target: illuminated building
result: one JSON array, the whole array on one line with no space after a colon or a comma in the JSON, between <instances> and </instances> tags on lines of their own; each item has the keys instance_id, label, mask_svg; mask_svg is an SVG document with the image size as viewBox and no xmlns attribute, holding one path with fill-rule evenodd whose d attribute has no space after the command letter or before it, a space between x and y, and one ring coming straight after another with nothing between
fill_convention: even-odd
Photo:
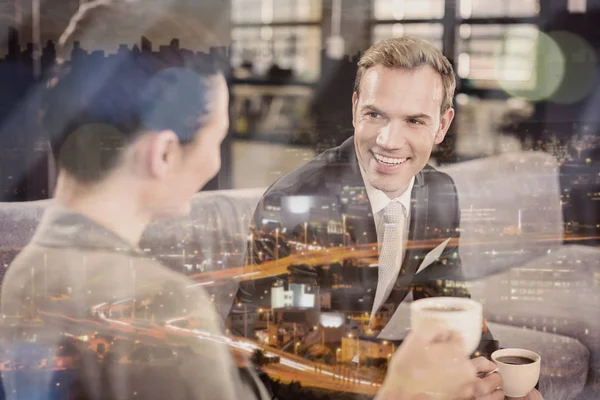
<instances>
[{"instance_id":1,"label":"illuminated building","mask_svg":"<svg viewBox=\"0 0 600 400\"><path fill-rule=\"evenodd\" d=\"M285 290L283 286L279 286L271 288L271 306L273 309L284 308L311 308L315 307L315 294L311 292L313 288L309 284L289 283L289 290Z\"/></svg>"},{"instance_id":2,"label":"illuminated building","mask_svg":"<svg viewBox=\"0 0 600 400\"><path fill-rule=\"evenodd\" d=\"M383 359L388 360L395 353L396 345L388 341L379 339L372 337L359 337L350 334L342 338L341 347L341 352L339 362L347 362L356 361L357 354L362 363L367 359Z\"/></svg>"}]
</instances>

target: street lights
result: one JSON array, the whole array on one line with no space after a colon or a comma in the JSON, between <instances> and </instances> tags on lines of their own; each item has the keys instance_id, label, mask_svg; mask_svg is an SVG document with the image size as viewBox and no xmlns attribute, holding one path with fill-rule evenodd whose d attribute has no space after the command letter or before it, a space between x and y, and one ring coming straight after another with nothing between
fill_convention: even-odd
<instances>
[{"instance_id":1,"label":"street lights","mask_svg":"<svg viewBox=\"0 0 600 400\"><path fill-rule=\"evenodd\" d=\"M32 16L32 40L34 45L33 58L33 68L34 76L37 80L41 75L41 34L40 23L41 19L40 6L40 0L32 0L31 6L32 8L31 14Z\"/></svg>"},{"instance_id":2,"label":"street lights","mask_svg":"<svg viewBox=\"0 0 600 400\"><path fill-rule=\"evenodd\" d=\"M316 326L315 324L314 328L315 332L316 330L320 330L321 341L321 345L324 346L325 344L325 337L324 327L322 326Z\"/></svg>"},{"instance_id":3,"label":"street lights","mask_svg":"<svg viewBox=\"0 0 600 400\"><path fill-rule=\"evenodd\" d=\"M307 245L308 238L307 235L307 230L308 222L304 222L304 238L305 246L305 250L306 252L308 248Z\"/></svg>"},{"instance_id":4,"label":"street lights","mask_svg":"<svg viewBox=\"0 0 600 400\"><path fill-rule=\"evenodd\" d=\"M335 360L336 362L335 363L334 372L338 372L336 373L340 374L340 380L343 380L343 376L341 376L342 368L340 365L340 361L339 356L342 349L341 348L337 348L336 351ZM334 373L334 380L336 376Z\"/></svg>"},{"instance_id":5,"label":"street lights","mask_svg":"<svg viewBox=\"0 0 600 400\"><path fill-rule=\"evenodd\" d=\"M343 247L347 246L346 245L346 218L347 218L346 214L342 214L342 227L343 243Z\"/></svg>"},{"instance_id":6,"label":"street lights","mask_svg":"<svg viewBox=\"0 0 600 400\"><path fill-rule=\"evenodd\" d=\"M249 258L248 262L252 267L254 264L254 237L253 233L250 233L248 238L250 242L250 248L248 252Z\"/></svg>"},{"instance_id":7,"label":"street lights","mask_svg":"<svg viewBox=\"0 0 600 400\"><path fill-rule=\"evenodd\" d=\"M276 228L275 233L276 242L275 249L275 257L276 263L278 263L279 253L279 228Z\"/></svg>"},{"instance_id":8,"label":"street lights","mask_svg":"<svg viewBox=\"0 0 600 400\"><path fill-rule=\"evenodd\" d=\"M265 312L267 317L267 345L271 344L270 343L270 311L271 311L270 309L264 310L261 307L259 310L260 314L261 313Z\"/></svg>"},{"instance_id":9,"label":"street lights","mask_svg":"<svg viewBox=\"0 0 600 400\"><path fill-rule=\"evenodd\" d=\"M247 304L245 303L238 302L237 305L238 307L242 307L243 305L244 311L244 317L243 315L244 321L244 337L246 338L248 337L247 332L248 328L247 313Z\"/></svg>"},{"instance_id":10,"label":"street lights","mask_svg":"<svg viewBox=\"0 0 600 400\"><path fill-rule=\"evenodd\" d=\"M360 350L359 335L356 335L356 356L357 370L357 374L360 369ZM353 337L353 336L350 332L348 335L348 338L352 339Z\"/></svg>"}]
</instances>

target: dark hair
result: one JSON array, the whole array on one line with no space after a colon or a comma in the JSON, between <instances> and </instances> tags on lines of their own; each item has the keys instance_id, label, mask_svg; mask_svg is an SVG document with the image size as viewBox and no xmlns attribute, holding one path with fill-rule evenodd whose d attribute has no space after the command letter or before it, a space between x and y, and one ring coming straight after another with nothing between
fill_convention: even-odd
<instances>
[{"instance_id":1,"label":"dark hair","mask_svg":"<svg viewBox=\"0 0 600 400\"><path fill-rule=\"evenodd\" d=\"M48 130L54 154L58 160L58 165L82 182L94 182L101 179L118 164L122 150L142 133L172 130L183 144L191 142L195 137L196 132L202 128L211 112L215 76L222 73L223 59L204 53L194 53L171 46L158 52L121 49L117 54L106 57L101 54L77 55L74 51L70 60L59 67L56 78L50 80L44 99L44 127ZM77 16L79 22L85 20L81 15ZM87 18L94 18L89 15L83 15Z\"/></svg>"}]
</instances>

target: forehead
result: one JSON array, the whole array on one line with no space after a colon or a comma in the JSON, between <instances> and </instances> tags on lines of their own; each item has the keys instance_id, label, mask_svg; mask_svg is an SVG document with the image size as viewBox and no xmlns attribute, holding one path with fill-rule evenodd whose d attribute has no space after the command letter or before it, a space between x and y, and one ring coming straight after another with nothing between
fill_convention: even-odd
<instances>
[{"instance_id":1,"label":"forehead","mask_svg":"<svg viewBox=\"0 0 600 400\"><path fill-rule=\"evenodd\" d=\"M431 67L425 66L410 70L399 68L389 68L378 65L367 70L361 81L359 103L373 105L385 110L392 108L414 109L414 112L425 112L425 109L439 109L442 103L444 91L441 76Z\"/></svg>"}]
</instances>

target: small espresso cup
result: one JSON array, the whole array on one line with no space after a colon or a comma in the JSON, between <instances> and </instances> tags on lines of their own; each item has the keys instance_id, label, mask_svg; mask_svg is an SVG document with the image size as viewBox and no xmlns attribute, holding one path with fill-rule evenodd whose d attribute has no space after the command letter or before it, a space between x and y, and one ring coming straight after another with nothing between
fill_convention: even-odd
<instances>
[{"instance_id":1,"label":"small espresso cup","mask_svg":"<svg viewBox=\"0 0 600 400\"><path fill-rule=\"evenodd\" d=\"M465 346L465 355L471 355L477 348L480 342L482 330L482 308L481 304L473 300L466 298L444 297L433 297L414 301L410 307L411 329L417 331L422 329L427 330L433 327L438 328L446 329L458 332L462 336Z\"/></svg>"},{"instance_id":2,"label":"small espresso cup","mask_svg":"<svg viewBox=\"0 0 600 400\"><path fill-rule=\"evenodd\" d=\"M503 379L503 390L506 397L522 397L528 394L536 385L539 379L540 373L541 358L539 354L529 350L513 348L508 348L495 351L491 356L492 359L497 366L498 371Z\"/></svg>"}]
</instances>

